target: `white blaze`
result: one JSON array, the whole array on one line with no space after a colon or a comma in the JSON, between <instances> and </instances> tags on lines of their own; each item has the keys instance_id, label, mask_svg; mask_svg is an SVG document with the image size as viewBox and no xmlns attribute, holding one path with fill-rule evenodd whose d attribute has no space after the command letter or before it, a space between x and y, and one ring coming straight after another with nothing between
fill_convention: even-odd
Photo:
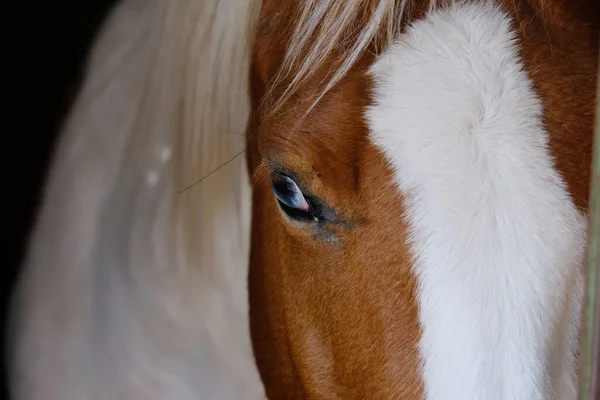
<instances>
[{"instance_id":1,"label":"white blaze","mask_svg":"<svg viewBox=\"0 0 600 400\"><path fill-rule=\"evenodd\" d=\"M427 399L573 399L576 394L575 354L582 293L581 265L586 243L586 218L576 209L548 149L548 135L542 123L542 107L519 58L516 39L509 17L488 3L455 5L436 11L411 26L378 60L371 70L374 81L374 103L367 112L372 138L395 168L394 178L406 199L406 217L411 227L411 242L419 286L420 320L423 331L420 346L423 362L423 375Z\"/></svg>"}]
</instances>

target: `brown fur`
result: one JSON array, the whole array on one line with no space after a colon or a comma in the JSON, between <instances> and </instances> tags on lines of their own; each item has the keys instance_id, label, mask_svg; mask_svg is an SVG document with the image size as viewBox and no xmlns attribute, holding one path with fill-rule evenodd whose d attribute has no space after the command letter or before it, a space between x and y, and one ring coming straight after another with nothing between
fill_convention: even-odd
<instances>
[{"instance_id":1,"label":"brown fur","mask_svg":"<svg viewBox=\"0 0 600 400\"><path fill-rule=\"evenodd\" d=\"M305 187L336 210L341 220L321 230L286 221L276 203L267 179L254 179L251 264L249 277L251 330L257 364L270 399L399 399L420 399L423 395L417 346L420 334L414 278L408 253L402 199L393 186L390 169L381 153L370 144L362 114L369 101L370 83L364 74L375 58L371 53L364 56L344 79L331 91L305 119L300 121L304 108L319 88L319 80L325 76L327 64L273 118L263 119L265 111L261 104L267 85L276 73L293 29L294 1L266 0L263 5L254 48L251 81L253 113L248 131L248 161L251 174L264 177L266 166L274 164L293 171L300 177ZM598 41L598 5L584 0L565 6L558 0L533 0L525 2L506 0L503 5L515 18L522 49L523 60L545 109L544 121L551 138L551 148L576 203L583 211L587 210ZM412 9L411 19L422 15L425 6L422 2Z\"/></svg>"},{"instance_id":2,"label":"brown fur","mask_svg":"<svg viewBox=\"0 0 600 400\"><path fill-rule=\"evenodd\" d=\"M565 179L576 204L582 211L587 212L588 206L594 119L600 12L600 3L594 0L570 1L532 0L526 5L521 5L518 13L520 25L519 30L522 57L536 92L543 102L545 127L550 135L550 143L557 167Z\"/></svg>"}]
</instances>

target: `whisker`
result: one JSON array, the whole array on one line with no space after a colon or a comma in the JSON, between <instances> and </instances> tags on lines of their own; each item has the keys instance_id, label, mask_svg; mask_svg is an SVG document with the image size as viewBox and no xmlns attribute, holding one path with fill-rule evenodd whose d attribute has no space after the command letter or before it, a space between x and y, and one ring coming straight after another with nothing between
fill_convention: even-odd
<instances>
[{"instance_id":1,"label":"whisker","mask_svg":"<svg viewBox=\"0 0 600 400\"><path fill-rule=\"evenodd\" d=\"M247 149L244 149L226 162L220 165L209 173L198 180L198 181L194 182L185 188L179 191L178 193L180 194L190 189L200 183L211 175L218 171L220 169L224 167L244 153Z\"/></svg>"}]
</instances>

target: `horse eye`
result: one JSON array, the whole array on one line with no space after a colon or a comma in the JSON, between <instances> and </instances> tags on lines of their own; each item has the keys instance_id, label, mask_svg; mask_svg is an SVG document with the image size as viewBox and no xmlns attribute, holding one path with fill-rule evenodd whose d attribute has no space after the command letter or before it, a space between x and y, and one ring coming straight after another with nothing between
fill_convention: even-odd
<instances>
[{"instance_id":1,"label":"horse eye","mask_svg":"<svg viewBox=\"0 0 600 400\"><path fill-rule=\"evenodd\" d=\"M287 208L293 209L299 211L308 212L309 208L309 205L302 192L294 181L287 176L278 174L272 179L272 190L281 205L286 206L282 209L287 212Z\"/></svg>"}]
</instances>

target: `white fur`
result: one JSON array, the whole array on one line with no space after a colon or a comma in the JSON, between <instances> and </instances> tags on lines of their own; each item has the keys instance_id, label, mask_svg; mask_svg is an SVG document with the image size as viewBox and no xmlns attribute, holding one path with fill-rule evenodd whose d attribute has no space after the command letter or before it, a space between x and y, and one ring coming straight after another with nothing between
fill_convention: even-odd
<instances>
[{"instance_id":1,"label":"white fur","mask_svg":"<svg viewBox=\"0 0 600 400\"><path fill-rule=\"evenodd\" d=\"M265 396L251 354L246 287L249 245L250 191L243 155L189 190L180 191L241 151L245 145L243 136L249 109L246 82L249 60L248 42L252 35L253 1L126 0L108 21L90 59L87 78L61 138L26 263L13 304L12 325L11 389L14 400L192 400L259 399Z\"/></svg>"},{"instance_id":2,"label":"white fur","mask_svg":"<svg viewBox=\"0 0 600 400\"><path fill-rule=\"evenodd\" d=\"M413 25L378 59L371 72L375 82L374 105L366 112L374 140L392 164L397 185L406 198L406 216L411 228L409 239L414 253L414 268L419 284L420 321L423 330L420 342L426 399L479 400L575 399L576 395L575 355L582 294L582 260L585 249L586 225L585 218L575 207L548 149L548 135L542 124L542 106L518 56L516 39L509 17L488 3L455 5L433 12Z\"/></svg>"}]
</instances>

